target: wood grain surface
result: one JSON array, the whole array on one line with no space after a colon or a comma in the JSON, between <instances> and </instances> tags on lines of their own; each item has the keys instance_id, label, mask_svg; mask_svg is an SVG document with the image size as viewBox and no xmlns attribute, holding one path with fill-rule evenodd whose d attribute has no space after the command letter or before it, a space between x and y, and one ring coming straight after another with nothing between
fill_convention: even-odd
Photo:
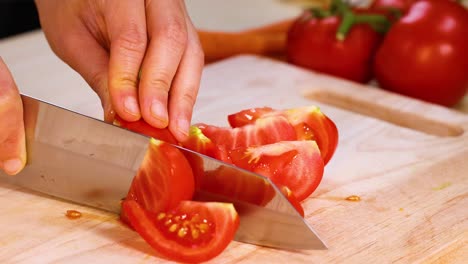
<instances>
[{"instance_id":1,"label":"wood grain surface","mask_svg":"<svg viewBox=\"0 0 468 264\"><path fill-rule=\"evenodd\" d=\"M323 181L315 193L303 203L306 219L330 248L323 251L288 251L259 247L234 241L213 263L464 263L468 257L468 137L468 116L464 113L395 95L373 87L360 85L304 70L268 59L249 56L241 56L210 65L205 69L193 121L227 125L226 115L245 108L267 106L281 109L316 104L337 124L340 134L337 152L326 168ZM135 263L165 263L136 233L119 222L116 215L55 199L6 184L0 180L0 263ZM70 208L84 213L81 218L72 221L64 216ZM344 199L355 194L362 199L355 202Z\"/></svg>"}]
</instances>

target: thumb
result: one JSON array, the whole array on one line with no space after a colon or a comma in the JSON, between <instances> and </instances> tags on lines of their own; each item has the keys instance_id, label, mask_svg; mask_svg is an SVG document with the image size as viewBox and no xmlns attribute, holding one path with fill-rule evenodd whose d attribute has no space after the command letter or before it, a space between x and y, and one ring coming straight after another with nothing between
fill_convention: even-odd
<instances>
[{"instance_id":1,"label":"thumb","mask_svg":"<svg viewBox=\"0 0 468 264\"><path fill-rule=\"evenodd\" d=\"M16 174L24 168L26 161L26 152L25 135L23 117L23 108L20 94L11 74L3 60L0 57L0 168L4 170L7 174L13 175Z\"/></svg>"}]
</instances>

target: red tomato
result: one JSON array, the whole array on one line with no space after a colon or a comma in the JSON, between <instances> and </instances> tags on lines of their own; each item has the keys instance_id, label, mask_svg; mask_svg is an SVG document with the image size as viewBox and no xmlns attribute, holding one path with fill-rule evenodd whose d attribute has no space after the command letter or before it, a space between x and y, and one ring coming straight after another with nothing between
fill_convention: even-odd
<instances>
[{"instance_id":1,"label":"red tomato","mask_svg":"<svg viewBox=\"0 0 468 264\"><path fill-rule=\"evenodd\" d=\"M278 187L281 191L283 194L298 212L303 218L304 216L304 210L300 202L294 194L288 187L284 186L278 186Z\"/></svg>"},{"instance_id":2,"label":"red tomato","mask_svg":"<svg viewBox=\"0 0 468 264\"><path fill-rule=\"evenodd\" d=\"M162 141L151 139L147 152L141 165L136 175L133 180L127 197L135 200L142 205L145 209L155 212L164 211L175 207L183 200L191 200L195 189L194 180L194 176L190 165L183 154L175 147ZM126 220L125 215L122 216L123 220Z\"/></svg>"},{"instance_id":3,"label":"red tomato","mask_svg":"<svg viewBox=\"0 0 468 264\"><path fill-rule=\"evenodd\" d=\"M375 53L381 41L381 36L367 24L355 24L348 33L344 40L337 39L337 31L342 20L339 16L333 16L322 18L314 18L310 12L305 12L292 26L288 33L286 55L289 62L296 65L313 70L358 82L365 83L369 81L372 77L372 61Z\"/></svg>"},{"instance_id":4,"label":"red tomato","mask_svg":"<svg viewBox=\"0 0 468 264\"><path fill-rule=\"evenodd\" d=\"M253 147L232 149L229 154L232 162L237 166L264 176L270 178L276 185L286 186L292 191L299 201L301 201L308 197L318 186L321 181L324 170L324 164L317 145L315 141L308 140L306 141L283 141L271 144Z\"/></svg>"},{"instance_id":5,"label":"red tomato","mask_svg":"<svg viewBox=\"0 0 468 264\"><path fill-rule=\"evenodd\" d=\"M412 97L441 105L452 106L458 102L466 93L468 86L468 11L458 3L446 0L422 0L414 3L406 15L396 22L387 34L381 47L377 53L374 66L376 78L380 86L386 89Z\"/></svg>"},{"instance_id":6,"label":"red tomato","mask_svg":"<svg viewBox=\"0 0 468 264\"><path fill-rule=\"evenodd\" d=\"M203 124L196 125L200 128L204 135L211 139L216 145L223 147L228 150L240 147L245 147L268 144L284 140L296 140L296 135L293 127L285 117L264 117L256 120L251 124L236 128L219 127Z\"/></svg>"},{"instance_id":7,"label":"red tomato","mask_svg":"<svg viewBox=\"0 0 468 264\"><path fill-rule=\"evenodd\" d=\"M160 129L153 127L147 123L142 119L132 122L128 122L117 116L116 117L113 124L129 130L139 133L161 140L174 144L177 144L177 141L170 131L166 128L167 129Z\"/></svg>"},{"instance_id":8,"label":"red tomato","mask_svg":"<svg viewBox=\"0 0 468 264\"><path fill-rule=\"evenodd\" d=\"M181 143L182 146L189 149L202 154L215 158L219 156L219 149L213 142L213 141L204 135L199 127L195 126L191 126L189 131L189 135L187 140Z\"/></svg>"},{"instance_id":9,"label":"red tomato","mask_svg":"<svg viewBox=\"0 0 468 264\"><path fill-rule=\"evenodd\" d=\"M228 115L228 121L231 127L235 128L236 127L240 127L245 125L254 123L257 119L265 116L265 115L275 111L275 110L269 107L263 107L261 108L252 108L243 110L234 114L232 114Z\"/></svg>"},{"instance_id":10,"label":"red tomato","mask_svg":"<svg viewBox=\"0 0 468 264\"><path fill-rule=\"evenodd\" d=\"M411 6L416 0L374 0L368 9L377 11L381 10L390 9L396 9L401 10L402 14L406 14Z\"/></svg>"},{"instance_id":11,"label":"red tomato","mask_svg":"<svg viewBox=\"0 0 468 264\"><path fill-rule=\"evenodd\" d=\"M207 172L203 177L201 184L201 189L211 193L224 196L233 199L262 206L266 205L275 195L274 189L268 181L260 177L246 177L237 169L225 166L221 166L215 170Z\"/></svg>"},{"instance_id":12,"label":"red tomato","mask_svg":"<svg viewBox=\"0 0 468 264\"><path fill-rule=\"evenodd\" d=\"M139 203L133 200L125 200L122 204L123 210L127 216L131 225L142 237L149 244L161 254L173 261L197 263L209 260L220 254L229 244L233 239L239 224L239 218L237 213L232 204L220 203L187 201L183 201L175 208L166 212L152 212L147 210Z\"/></svg>"},{"instance_id":13,"label":"red tomato","mask_svg":"<svg viewBox=\"0 0 468 264\"><path fill-rule=\"evenodd\" d=\"M327 164L333 155L338 143L338 131L334 122L321 112L319 108L314 106L307 106L305 107L295 108L281 111L270 108L255 108L243 110L228 116L229 123L234 127L242 126L253 122L259 118L270 116L285 116L287 119L294 127L296 134L298 140L315 140L318 145L325 164Z\"/></svg>"}]
</instances>

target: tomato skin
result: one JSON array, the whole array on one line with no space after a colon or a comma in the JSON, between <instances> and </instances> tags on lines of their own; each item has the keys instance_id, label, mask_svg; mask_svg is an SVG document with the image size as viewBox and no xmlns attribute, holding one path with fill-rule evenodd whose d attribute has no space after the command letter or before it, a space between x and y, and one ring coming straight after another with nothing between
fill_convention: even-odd
<instances>
[{"instance_id":1,"label":"tomato skin","mask_svg":"<svg viewBox=\"0 0 468 264\"><path fill-rule=\"evenodd\" d=\"M175 261L191 263L197 263L209 260L217 256L227 247L234 237L239 225L239 217L232 204L208 202L183 201L174 209L164 213L165 216L169 215L198 214L200 217L200 221L194 222L196 227L205 218L208 227L205 235L199 232L201 239L193 239L193 237L184 240L177 237L178 233L171 236L169 229L173 223L166 225L162 222L158 222L158 218L161 214L154 213L147 210L134 200L125 200L122 204L122 208L128 218L131 225L141 236L145 241L161 254L171 260ZM185 237L191 236L191 226ZM181 229L177 229L173 232L177 232Z\"/></svg>"},{"instance_id":2,"label":"tomato skin","mask_svg":"<svg viewBox=\"0 0 468 264\"><path fill-rule=\"evenodd\" d=\"M375 53L381 41L382 37L367 24L357 24L352 27L343 41L337 40L336 35L341 19L339 16L333 16L320 19L314 18L310 12L305 12L291 27L288 33L286 54L289 62L298 66L358 82L362 83L366 83L372 79L372 61Z\"/></svg>"},{"instance_id":3,"label":"tomato skin","mask_svg":"<svg viewBox=\"0 0 468 264\"><path fill-rule=\"evenodd\" d=\"M321 181L324 170L324 164L317 145L315 141L308 140L306 141L283 141L265 145L246 148L239 148L230 151L230 157L234 165L259 174L269 178L277 185L282 186L286 186L292 191L299 201L302 201L312 194L312 193L318 186Z\"/></svg>"},{"instance_id":4,"label":"tomato skin","mask_svg":"<svg viewBox=\"0 0 468 264\"><path fill-rule=\"evenodd\" d=\"M413 3L418 0L374 0L370 6L369 7L370 10L379 11L391 8L395 8L399 10L404 14L406 14L410 8Z\"/></svg>"},{"instance_id":5,"label":"tomato skin","mask_svg":"<svg viewBox=\"0 0 468 264\"><path fill-rule=\"evenodd\" d=\"M446 106L454 106L466 93L468 86L468 11L459 4L446 0L420 0L413 4L406 15L393 25L387 34L381 48L377 51L374 67L376 78L382 88L429 102Z\"/></svg>"},{"instance_id":6,"label":"tomato skin","mask_svg":"<svg viewBox=\"0 0 468 264\"><path fill-rule=\"evenodd\" d=\"M178 142L172 134L167 128L161 129L153 127L147 123L142 119L133 122L129 122L124 120L117 115L114 121L114 125L130 130L134 132L140 133L150 137L168 142L173 144L177 144Z\"/></svg>"}]
</instances>

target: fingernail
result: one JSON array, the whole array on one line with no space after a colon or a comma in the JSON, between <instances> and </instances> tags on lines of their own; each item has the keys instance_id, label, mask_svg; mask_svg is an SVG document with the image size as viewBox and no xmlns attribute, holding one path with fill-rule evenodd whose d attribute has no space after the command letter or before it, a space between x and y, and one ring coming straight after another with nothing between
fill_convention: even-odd
<instances>
[{"instance_id":1,"label":"fingernail","mask_svg":"<svg viewBox=\"0 0 468 264\"><path fill-rule=\"evenodd\" d=\"M22 167L22 163L20 159L11 159L3 162L3 167L4 171L8 174L13 175L17 174L21 169Z\"/></svg>"},{"instance_id":2,"label":"fingernail","mask_svg":"<svg viewBox=\"0 0 468 264\"><path fill-rule=\"evenodd\" d=\"M139 110L138 102L137 101L134 97L129 96L127 97L126 97L124 101L124 105L125 111L129 113L130 114L137 116L140 115Z\"/></svg>"},{"instance_id":3,"label":"fingernail","mask_svg":"<svg viewBox=\"0 0 468 264\"><path fill-rule=\"evenodd\" d=\"M163 123L163 125L167 126L168 122L168 118L166 109L165 109L164 105L157 101L153 101L155 102L152 102L150 109L152 116L157 119Z\"/></svg>"},{"instance_id":4,"label":"fingernail","mask_svg":"<svg viewBox=\"0 0 468 264\"><path fill-rule=\"evenodd\" d=\"M189 122L185 119L179 119L177 122L177 130L185 136L188 136L189 130L189 126L190 126Z\"/></svg>"}]
</instances>

